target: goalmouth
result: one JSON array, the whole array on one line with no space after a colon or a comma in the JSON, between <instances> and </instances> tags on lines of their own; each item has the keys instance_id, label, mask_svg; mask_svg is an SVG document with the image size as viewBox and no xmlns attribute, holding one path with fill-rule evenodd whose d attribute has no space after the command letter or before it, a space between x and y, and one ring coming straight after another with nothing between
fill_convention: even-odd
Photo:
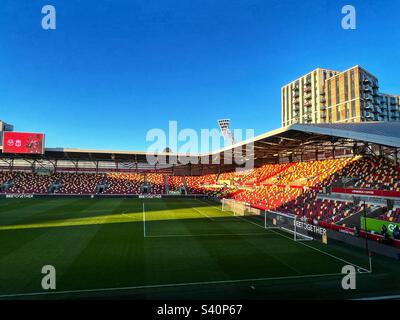
<instances>
[{"instance_id":1,"label":"goalmouth","mask_svg":"<svg viewBox=\"0 0 400 320\"><path fill-rule=\"evenodd\" d=\"M262 226L266 229L276 229L281 230L292 235L294 241L311 241L315 239L307 233L309 231L297 227L299 219L296 215L289 214L266 210L263 210L251 207L251 205L247 203L238 201L231 199L224 199L222 201L222 211L234 213L233 215L240 218L253 217L259 221L261 226Z\"/></svg>"}]
</instances>

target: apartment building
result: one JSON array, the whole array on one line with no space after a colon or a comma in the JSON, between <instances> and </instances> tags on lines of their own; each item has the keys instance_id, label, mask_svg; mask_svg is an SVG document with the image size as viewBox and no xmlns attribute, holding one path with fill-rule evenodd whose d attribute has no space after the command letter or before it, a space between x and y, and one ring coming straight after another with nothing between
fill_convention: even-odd
<instances>
[{"instance_id":1,"label":"apartment building","mask_svg":"<svg viewBox=\"0 0 400 320\"><path fill-rule=\"evenodd\" d=\"M400 120L400 96L385 94L379 92L379 85L378 78L358 65L342 72L324 69L319 68L281 88L282 90L282 126L287 126L296 123L305 123L307 124L316 123L351 122L378 121L391 121Z\"/></svg>"}]
</instances>

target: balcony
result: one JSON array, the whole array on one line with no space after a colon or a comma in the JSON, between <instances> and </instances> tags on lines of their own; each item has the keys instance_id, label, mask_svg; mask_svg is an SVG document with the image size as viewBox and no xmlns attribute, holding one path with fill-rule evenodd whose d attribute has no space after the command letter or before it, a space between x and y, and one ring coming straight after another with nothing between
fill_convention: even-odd
<instances>
[{"instance_id":1,"label":"balcony","mask_svg":"<svg viewBox=\"0 0 400 320\"><path fill-rule=\"evenodd\" d=\"M366 77L363 81L364 84L371 84L371 80L367 78Z\"/></svg>"},{"instance_id":2,"label":"balcony","mask_svg":"<svg viewBox=\"0 0 400 320\"><path fill-rule=\"evenodd\" d=\"M320 101L323 105L324 104L326 103L326 99L325 98L321 98Z\"/></svg>"},{"instance_id":3,"label":"balcony","mask_svg":"<svg viewBox=\"0 0 400 320\"><path fill-rule=\"evenodd\" d=\"M378 114L382 112L380 108L374 108L372 112L375 114Z\"/></svg>"},{"instance_id":4,"label":"balcony","mask_svg":"<svg viewBox=\"0 0 400 320\"><path fill-rule=\"evenodd\" d=\"M306 101L304 104L304 106L308 108L312 106L312 102L310 101Z\"/></svg>"},{"instance_id":5,"label":"balcony","mask_svg":"<svg viewBox=\"0 0 400 320\"><path fill-rule=\"evenodd\" d=\"M370 94L366 94L365 96L365 100L370 101L372 102L374 99L372 95Z\"/></svg>"},{"instance_id":6,"label":"balcony","mask_svg":"<svg viewBox=\"0 0 400 320\"><path fill-rule=\"evenodd\" d=\"M313 120L311 115L306 115L305 117L304 115L304 120L307 122L312 122L312 120Z\"/></svg>"},{"instance_id":7,"label":"balcony","mask_svg":"<svg viewBox=\"0 0 400 320\"><path fill-rule=\"evenodd\" d=\"M364 92L367 93L372 93L373 91L371 86L370 85L366 85L365 87L364 85Z\"/></svg>"},{"instance_id":8,"label":"balcony","mask_svg":"<svg viewBox=\"0 0 400 320\"><path fill-rule=\"evenodd\" d=\"M309 93L305 95L305 99L310 100L312 97L312 95L313 94Z\"/></svg>"},{"instance_id":9,"label":"balcony","mask_svg":"<svg viewBox=\"0 0 400 320\"><path fill-rule=\"evenodd\" d=\"M368 104L365 106L365 110L368 111L372 111L374 107L373 106L372 104Z\"/></svg>"}]
</instances>

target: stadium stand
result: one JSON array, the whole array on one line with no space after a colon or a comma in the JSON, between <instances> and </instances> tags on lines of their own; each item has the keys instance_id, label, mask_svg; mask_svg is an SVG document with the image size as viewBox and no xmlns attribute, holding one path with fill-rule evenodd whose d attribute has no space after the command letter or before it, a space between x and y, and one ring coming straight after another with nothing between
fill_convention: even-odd
<instances>
[{"instance_id":1,"label":"stadium stand","mask_svg":"<svg viewBox=\"0 0 400 320\"><path fill-rule=\"evenodd\" d=\"M400 208L398 208L391 210L387 210L386 213L382 214L379 218L381 220L398 223L400 223Z\"/></svg>"},{"instance_id":2,"label":"stadium stand","mask_svg":"<svg viewBox=\"0 0 400 320\"><path fill-rule=\"evenodd\" d=\"M79 194L77 195L86 194L92 194L96 193L96 186L101 183L104 176L100 174L71 173L57 173L53 176L61 182L61 187L57 191L57 193L64 194Z\"/></svg>"},{"instance_id":3,"label":"stadium stand","mask_svg":"<svg viewBox=\"0 0 400 320\"><path fill-rule=\"evenodd\" d=\"M150 185L150 194L162 194L168 191L177 191L186 187L191 194L213 194L219 197L229 197L268 210L274 210L286 213L293 213L301 217L326 222L336 223L359 212L362 208L350 202L327 199L321 199L318 195L321 189L341 182L344 178L351 179L349 187L354 188L400 191L400 174L399 167L392 164L386 159L382 157L345 157L345 158L297 162L286 164L266 164L254 169L243 172L226 172L219 174L207 174L199 176L175 176L170 174L150 172L146 173L134 173L110 172L102 174L88 173L57 173L50 175L40 175L32 173L0 171L0 193L46 193L51 192L59 194L94 194L99 192L99 185L102 193L111 195L126 194L140 194L142 185ZM376 218L388 221L400 222L400 207L392 210L386 210ZM58 187L49 188L54 185Z\"/></svg>"},{"instance_id":4,"label":"stadium stand","mask_svg":"<svg viewBox=\"0 0 400 320\"><path fill-rule=\"evenodd\" d=\"M3 171L1 172L0 173L0 185L1 185L8 182L9 181L13 179L14 175L15 174L9 171Z\"/></svg>"},{"instance_id":5,"label":"stadium stand","mask_svg":"<svg viewBox=\"0 0 400 320\"><path fill-rule=\"evenodd\" d=\"M136 194L140 193L140 187L144 180L144 176L142 174L132 173L107 173L107 188L104 193L107 194Z\"/></svg>"},{"instance_id":6,"label":"stadium stand","mask_svg":"<svg viewBox=\"0 0 400 320\"><path fill-rule=\"evenodd\" d=\"M185 179L189 189L190 193L194 194L199 193L206 193L212 189L207 186L211 186L217 184L218 174L206 174L208 175L198 176L186 176Z\"/></svg>"},{"instance_id":7,"label":"stadium stand","mask_svg":"<svg viewBox=\"0 0 400 320\"><path fill-rule=\"evenodd\" d=\"M47 193L49 185L50 186L56 177L53 176L39 175L31 173L19 172L14 174L11 179L12 179L12 183L11 187L4 191L7 193L18 193L22 194L31 193ZM12 176L8 174L8 179Z\"/></svg>"},{"instance_id":8,"label":"stadium stand","mask_svg":"<svg viewBox=\"0 0 400 320\"><path fill-rule=\"evenodd\" d=\"M244 178L242 182L246 184L250 184L259 183L264 181L270 178L287 169L293 165L294 164L291 163L287 164L266 164L254 169L246 176Z\"/></svg>"},{"instance_id":9,"label":"stadium stand","mask_svg":"<svg viewBox=\"0 0 400 320\"><path fill-rule=\"evenodd\" d=\"M180 190L180 189L185 187L183 177L181 176L175 176L169 175L168 178L168 182L169 190L172 191L176 191Z\"/></svg>"},{"instance_id":10,"label":"stadium stand","mask_svg":"<svg viewBox=\"0 0 400 320\"><path fill-rule=\"evenodd\" d=\"M296 214L297 216L319 221L337 223L346 218L347 218L363 209L359 206L355 205L351 202L337 201L317 198L317 191L311 190L304 193L300 196L286 203L276 210L285 213L289 213Z\"/></svg>"},{"instance_id":11,"label":"stadium stand","mask_svg":"<svg viewBox=\"0 0 400 320\"><path fill-rule=\"evenodd\" d=\"M164 193L165 182L164 179L164 174L156 173L150 173L145 175L145 183L149 183L151 186L150 194L160 194Z\"/></svg>"},{"instance_id":12,"label":"stadium stand","mask_svg":"<svg viewBox=\"0 0 400 320\"><path fill-rule=\"evenodd\" d=\"M285 168L275 175L271 176L271 178L265 180L266 183L284 185L291 185L313 187L324 185L326 180L330 178L332 175L345 167L351 162L351 158L342 158L340 159L333 159L316 161L302 162L297 162Z\"/></svg>"},{"instance_id":13,"label":"stadium stand","mask_svg":"<svg viewBox=\"0 0 400 320\"><path fill-rule=\"evenodd\" d=\"M400 172L399 167L392 164L386 159L382 157L358 157L352 159L348 164L335 174L327 178L325 182L326 185L334 184L344 177L353 178L355 182L351 186L355 188L381 190L400 191Z\"/></svg>"}]
</instances>

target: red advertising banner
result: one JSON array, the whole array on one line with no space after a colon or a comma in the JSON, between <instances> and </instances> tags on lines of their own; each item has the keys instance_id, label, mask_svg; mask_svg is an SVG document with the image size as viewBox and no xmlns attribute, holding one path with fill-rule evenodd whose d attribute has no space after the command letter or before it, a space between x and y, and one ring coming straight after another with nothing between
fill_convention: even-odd
<instances>
[{"instance_id":1,"label":"red advertising banner","mask_svg":"<svg viewBox=\"0 0 400 320\"><path fill-rule=\"evenodd\" d=\"M11 132L5 131L3 135L3 153L33 154L44 154L44 134L40 133L31 133Z\"/></svg>"},{"instance_id":2,"label":"red advertising banner","mask_svg":"<svg viewBox=\"0 0 400 320\"><path fill-rule=\"evenodd\" d=\"M359 189L353 188L355 189L349 188L332 188L332 193L338 193L351 194L357 196L357 195L364 196L386 197L393 198L400 198L400 192L395 191L377 190L363 189Z\"/></svg>"}]
</instances>

